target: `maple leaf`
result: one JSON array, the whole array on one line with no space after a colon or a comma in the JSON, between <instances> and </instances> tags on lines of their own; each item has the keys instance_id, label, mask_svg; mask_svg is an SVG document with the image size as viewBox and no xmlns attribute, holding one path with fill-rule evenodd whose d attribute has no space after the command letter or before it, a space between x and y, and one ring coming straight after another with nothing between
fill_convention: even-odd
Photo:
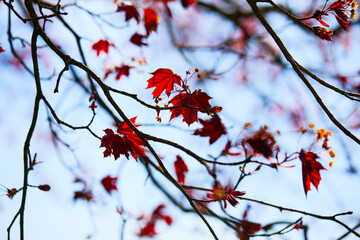
<instances>
[{"instance_id":1,"label":"maple leaf","mask_svg":"<svg viewBox=\"0 0 360 240\"><path fill-rule=\"evenodd\" d=\"M159 97L164 90L168 97L170 96L171 92L173 89L175 84L177 84L181 87L181 79L179 75L173 73L173 71L169 69L165 68L160 68L155 71L151 73L154 76L147 80L148 84L147 88L146 89L150 88L155 87L155 88L152 94L153 94L153 98L155 98Z\"/></svg>"},{"instance_id":2,"label":"maple leaf","mask_svg":"<svg viewBox=\"0 0 360 240\"><path fill-rule=\"evenodd\" d=\"M273 155L273 151L275 147L276 142L273 134L268 132L266 127L262 127L250 138L245 138L243 141L251 146L254 152L257 153L261 154L266 158L272 157Z\"/></svg>"},{"instance_id":3,"label":"maple leaf","mask_svg":"<svg viewBox=\"0 0 360 240\"><path fill-rule=\"evenodd\" d=\"M121 136L116 134L110 129L106 129L103 131L107 134L106 135L102 137L100 147L104 147L106 148L104 152L104 157L109 157L112 153L114 156L115 160L119 158L121 154L125 155L128 159L129 156L128 151L128 149L123 140Z\"/></svg>"},{"instance_id":4,"label":"maple leaf","mask_svg":"<svg viewBox=\"0 0 360 240\"><path fill-rule=\"evenodd\" d=\"M129 76L130 70L130 69L134 67L127 65L123 64L119 66L116 66L115 68L107 70L105 73L104 79L105 78L107 78L110 73L117 72L115 79L118 80L120 80L122 76Z\"/></svg>"},{"instance_id":5,"label":"maple leaf","mask_svg":"<svg viewBox=\"0 0 360 240\"><path fill-rule=\"evenodd\" d=\"M5 51L0 45L0 53L5 52Z\"/></svg>"},{"instance_id":6,"label":"maple leaf","mask_svg":"<svg viewBox=\"0 0 360 240\"><path fill-rule=\"evenodd\" d=\"M139 24L140 20L140 16L137 10L132 4L133 3L127 2L123 2L118 8L116 12L121 12L121 11L125 12L125 21L128 21L132 19L133 17Z\"/></svg>"},{"instance_id":7,"label":"maple leaf","mask_svg":"<svg viewBox=\"0 0 360 240\"><path fill-rule=\"evenodd\" d=\"M214 114L212 118L208 120L205 120L199 119L199 121L203 126L203 128L197 129L194 133L194 135L198 135L204 137L210 137L209 142L211 144L213 143L223 135L226 135L226 130L224 124L222 124L220 117L216 114Z\"/></svg>"},{"instance_id":8,"label":"maple leaf","mask_svg":"<svg viewBox=\"0 0 360 240\"><path fill-rule=\"evenodd\" d=\"M115 159L115 160L120 157L121 154L125 155L128 160L129 158L129 152L134 158L137 162L137 158L140 154L142 156L146 156L143 147L145 146L143 142L132 130L125 122L121 122L117 129L118 134L114 133L111 129L106 129L103 131L107 134L102 137L100 147L104 147L106 148L104 152L104 157L109 157L112 153ZM136 117L129 119L134 124L136 120ZM136 128L141 125L135 125Z\"/></svg>"},{"instance_id":9,"label":"maple leaf","mask_svg":"<svg viewBox=\"0 0 360 240\"><path fill-rule=\"evenodd\" d=\"M148 37L152 31L157 31L158 23L158 17L156 11L150 7L149 7L145 9L144 10L144 23L147 35Z\"/></svg>"},{"instance_id":10,"label":"maple leaf","mask_svg":"<svg viewBox=\"0 0 360 240\"><path fill-rule=\"evenodd\" d=\"M137 235L140 237L153 237L157 235L157 232L155 227L155 223L151 222L150 222L148 223L147 223L144 227L140 229L140 233Z\"/></svg>"},{"instance_id":11,"label":"maple leaf","mask_svg":"<svg viewBox=\"0 0 360 240\"><path fill-rule=\"evenodd\" d=\"M142 42L143 38L146 38L146 36L136 33L130 38L130 42L138 46L147 46L148 44L143 42L143 40Z\"/></svg>"},{"instance_id":12,"label":"maple leaf","mask_svg":"<svg viewBox=\"0 0 360 240\"><path fill-rule=\"evenodd\" d=\"M302 149L299 154L299 157L302 163L302 169L303 185L305 193L307 196L307 192L311 190L310 187L311 182L315 187L317 190L319 184L321 180L320 170L326 170L322 165L322 164L315 160L320 157L318 155L314 153L309 151L305 151Z\"/></svg>"},{"instance_id":13,"label":"maple leaf","mask_svg":"<svg viewBox=\"0 0 360 240\"><path fill-rule=\"evenodd\" d=\"M199 108L203 111L205 111L211 107L211 106L208 101L212 98L207 95L207 94L198 89L199 90L195 90L192 94L184 93L185 92L180 93L172 98L169 102L170 103L174 106L179 106L183 105L190 106L190 107L184 107L175 108L170 110L172 114L170 120L171 121L172 119L181 115L183 116L183 121L187 123L189 125L196 121L197 123L198 121L197 113L201 110L197 109L191 108L192 107Z\"/></svg>"},{"instance_id":14,"label":"maple leaf","mask_svg":"<svg viewBox=\"0 0 360 240\"><path fill-rule=\"evenodd\" d=\"M188 172L188 168L186 164L181 157L182 156L176 155L177 159L174 163L174 166L177 177L177 181L180 183L184 184L185 182L185 172Z\"/></svg>"},{"instance_id":15,"label":"maple leaf","mask_svg":"<svg viewBox=\"0 0 360 240\"><path fill-rule=\"evenodd\" d=\"M92 49L96 51L96 55L99 56L101 51L102 52L103 52L107 54L108 52L108 50L110 46L114 47L114 45L108 41L106 40L100 40L92 45Z\"/></svg>"},{"instance_id":16,"label":"maple leaf","mask_svg":"<svg viewBox=\"0 0 360 240\"><path fill-rule=\"evenodd\" d=\"M156 221L161 220L165 221L167 225L171 225L173 221L172 217L163 213L163 208L164 210L165 206L164 204L160 204L153 212L150 221L155 223Z\"/></svg>"},{"instance_id":17,"label":"maple leaf","mask_svg":"<svg viewBox=\"0 0 360 240\"><path fill-rule=\"evenodd\" d=\"M101 181L101 183L105 189L110 195L111 191L115 191L119 190L117 189L117 185L116 184L118 179L119 178L115 177L108 176L104 178Z\"/></svg>"},{"instance_id":18,"label":"maple leaf","mask_svg":"<svg viewBox=\"0 0 360 240\"><path fill-rule=\"evenodd\" d=\"M253 234L261 230L261 224L248 221L247 218L248 212L250 208L250 205L248 205L245 210L241 221L239 225L239 229L237 233L237 237L238 236L240 240L249 240L250 238L249 234L250 235Z\"/></svg>"}]
</instances>

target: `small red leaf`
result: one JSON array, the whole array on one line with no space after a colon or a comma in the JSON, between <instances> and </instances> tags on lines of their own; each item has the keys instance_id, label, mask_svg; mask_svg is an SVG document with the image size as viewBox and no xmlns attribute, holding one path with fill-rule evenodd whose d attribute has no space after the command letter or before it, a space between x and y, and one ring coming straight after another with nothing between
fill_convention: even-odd
<instances>
[{"instance_id":1,"label":"small red leaf","mask_svg":"<svg viewBox=\"0 0 360 240\"><path fill-rule=\"evenodd\" d=\"M211 144L213 143L223 135L226 135L226 131L225 127L222 123L221 120L217 114L215 114L211 119L207 120L198 119L203 126L203 128L197 129L194 133L194 135L198 135L204 137L210 137L209 142Z\"/></svg>"},{"instance_id":2,"label":"small red leaf","mask_svg":"<svg viewBox=\"0 0 360 240\"><path fill-rule=\"evenodd\" d=\"M130 38L130 42L138 46L147 46L148 44L143 42L143 38L146 38L146 36L136 33Z\"/></svg>"},{"instance_id":3,"label":"small red leaf","mask_svg":"<svg viewBox=\"0 0 360 240\"><path fill-rule=\"evenodd\" d=\"M140 237L153 237L157 235L157 230L156 232L155 224L152 222L147 223L143 228L142 227L139 234L137 235Z\"/></svg>"},{"instance_id":4,"label":"small red leaf","mask_svg":"<svg viewBox=\"0 0 360 240\"><path fill-rule=\"evenodd\" d=\"M140 16L137 10L132 4L133 3L127 2L123 2L125 3L121 3L120 7L119 5L117 11L118 12L122 11L125 12L125 21L128 21L132 19L133 17L139 24L140 20Z\"/></svg>"},{"instance_id":5,"label":"small red leaf","mask_svg":"<svg viewBox=\"0 0 360 240\"><path fill-rule=\"evenodd\" d=\"M130 69L134 67L127 65L123 64L119 66L114 67L116 68L108 69L105 73L104 79L105 78L107 78L109 74L114 73L112 72L117 72L115 79L118 80L120 80L122 76L129 76L130 70Z\"/></svg>"},{"instance_id":6,"label":"small red leaf","mask_svg":"<svg viewBox=\"0 0 360 240\"><path fill-rule=\"evenodd\" d=\"M119 190L117 188L117 184L116 186L118 178L116 177L106 176L108 177L103 178L101 181L101 183L105 189L110 195L111 191L115 191Z\"/></svg>"},{"instance_id":7,"label":"small red leaf","mask_svg":"<svg viewBox=\"0 0 360 240\"><path fill-rule=\"evenodd\" d=\"M5 52L5 51L0 45L0 53Z\"/></svg>"},{"instance_id":8,"label":"small red leaf","mask_svg":"<svg viewBox=\"0 0 360 240\"><path fill-rule=\"evenodd\" d=\"M201 110L192 108L191 107L200 108L203 111L207 111L211 106L208 101L212 98L207 95L199 89L194 91L191 95L187 93L180 93L174 97L168 102L175 106L180 106L182 105L191 106L189 107L181 107L170 110L172 114L170 120L181 115L183 116L183 121L187 123L189 125L193 123L198 121L197 113Z\"/></svg>"},{"instance_id":9,"label":"small red leaf","mask_svg":"<svg viewBox=\"0 0 360 240\"><path fill-rule=\"evenodd\" d=\"M261 127L252 137L244 139L244 142L249 144L252 148L254 152L255 153L257 153L261 154L266 158L272 157L276 142L273 134L272 133L268 132L266 127Z\"/></svg>"},{"instance_id":10,"label":"small red leaf","mask_svg":"<svg viewBox=\"0 0 360 240\"><path fill-rule=\"evenodd\" d=\"M172 70L165 68L160 68L158 69L152 73L150 73L154 76L147 80L148 84L147 88L146 89L150 88L155 87L155 88L152 94L153 94L153 98L155 98L159 97L164 90L168 97L170 96L171 92L173 89L175 84L177 84L181 87L181 77L176 74L174 74Z\"/></svg>"},{"instance_id":11,"label":"small red leaf","mask_svg":"<svg viewBox=\"0 0 360 240\"><path fill-rule=\"evenodd\" d=\"M311 182L315 187L317 190L319 184L321 180L320 170L326 170L316 159L320 157L318 155L314 153L309 151L305 151L302 149L299 154L299 157L302 162L302 167L303 185L305 193L307 196L307 192L311 190L310 187Z\"/></svg>"},{"instance_id":12,"label":"small red leaf","mask_svg":"<svg viewBox=\"0 0 360 240\"><path fill-rule=\"evenodd\" d=\"M150 221L155 223L156 221L161 220L165 221L168 225L171 225L173 221L172 217L163 213L163 208L164 210L165 206L164 204L160 204L153 212Z\"/></svg>"},{"instance_id":13,"label":"small red leaf","mask_svg":"<svg viewBox=\"0 0 360 240\"><path fill-rule=\"evenodd\" d=\"M158 18L157 14L155 10L149 7L145 9L144 10L144 23L147 34L147 37L153 31L157 32L158 22Z\"/></svg>"},{"instance_id":14,"label":"small red leaf","mask_svg":"<svg viewBox=\"0 0 360 240\"><path fill-rule=\"evenodd\" d=\"M96 55L99 56L101 51L102 52L103 52L107 54L108 52L108 50L110 46L114 46L113 44L106 40L100 40L92 45L92 49L96 51Z\"/></svg>"},{"instance_id":15,"label":"small red leaf","mask_svg":"<svg viewBox=\"0 0 360 240\"><path fill-rule=\"evenodd\" d=\"M188 168L186 164L181 157L182 156L176 155L177 159L174 163L174 166L177 177L177 181L182 184L186 183L185 182L185 173L188 172Z\"/></svg>"}]
</instances>

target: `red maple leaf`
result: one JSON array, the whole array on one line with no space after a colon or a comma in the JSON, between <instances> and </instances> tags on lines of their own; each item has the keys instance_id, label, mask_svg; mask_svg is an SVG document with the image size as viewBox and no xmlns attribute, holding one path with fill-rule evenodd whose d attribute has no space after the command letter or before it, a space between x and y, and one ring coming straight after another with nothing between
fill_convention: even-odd
<instances>
[{"instance_id":1,"label":"red maple leaf","mask_svg":"<svg viewBox=\"0 0 360 240\"><path fill-rule=\"evenodd\" d=\"M108 50L110 46L114 47L114 45L108 41L106 40L100 40L92 45L92 49L96 51L96 55L99 56L101 51L102 52L103 52L107 54L108 52Z\"/></svg>"},{"instance_id":2,"label":"red maple leaf","mask_svg":"<svg viewBox=\"0 0 360 240\"><path fill-rule=\"evenodd\" d=\"M155 223L156 221L161 220L165 221L167 225L171 225L173 221L172 217L163 213L163 208L164 210L165 206L164 204L160 204L153 212L150 221Z\"/></svg>"},{"instance_id":3,"label":"red maple leaf","mask_svg":"<svg viewBox=\"0 0 360 240\"><path fill-rule=\"evenodd\" d=\"M266 158L272 157L276 142L273 134L269 132L268 132L266 127L261 127L252 137L244 139L244 142L249 144L252 148L255 153L257 153L261 154Z\"/></svg>"},{"instance_id":4,"label":"red maple leaf","mask_svg":"<svg viewBox=\"0 0 360 240\"><path fill-rule=\"evenodd\" d=\"M320 170L326 170L316 159L320 157L318 155L314 153L309 151L305 151L302 149L299 154L299 157L302 162L302 167L303 185L305 193L307 196L307 192L311 190L310 187L311 182L315 187L317 190L319 184L321 180Z\"/></svg>"},{"instance_id":5,"label":"red maple leaf","mask_svg":"<svg viewBox=\"0 0 360 240\"><path fill-rule=\"evenodd\" d=\"M104 147L106 148L104 152L104 157L109 157L112 153L115 159L115 160L120 157L120 153L121 154L125 155L128 160L129 156L129 152L137 162L137 155L146 156L143 147L145 146L143 142L132 130L125 122L121 122L117 130L118 134L114 133L111 129L106 129L103 131L107 134L102 137L100 147ZM130 119L131 123L135 123L136 117ZM135 125L137 127L141 125Z\"/></svg>"},{"instance_id":6,"label":"red maple leaf","mask_svg":"<svg viewBox=\"0 0 360 240\"><path fill-rule=\"evenodd\" d=\"M174 166L177 177L177 181L180 183L184 184L185 182L185 173L188 172L188 168L186 164L181 157L182 156L176 155L177 159L174 163Z\"/></svg>"},{"instance_id":7,"label":"red maple leaf","mask_svg":"<svg viewBox=\"0 0 360 240\"><path fill-rule=\"evenodd\" d=\"M181 79L179 75L173 73L173 71L169 69L165 68L160 68L150 74L154 76L147 80L148 84L147 88L146 89L150 88L155 87L155 88L152 94L153 94L153 98L155 98L159 97L164 90L168 97L170 96L171 92L173 89L175 84L181 85Z\"/></svg>"},{"instance_id":8,"label":"red maple leaf","mask_svg":"<svg viewBox=\"0 0 360 240\"><path fill-rule=\"evenodd\" d=\"M239 229L237 233L237 237L238 236L240 240L249 240L250 238L249 234L250 235L253 234L261 230L261 224L248 221L247 218L248 212L250 208L250 205L248 205L245 210L243 214L243 218L240 223L239 225Z\"/></svg>"},{"instance_id":9,"label":"red maple leaf","mask_svg":"<svg viewBox=\"0 0 360 240\"><path fill-rule=\"evenodd\" d=\"M118 178L116 177L106 176L108 177L103 178L101 181L101 183L105 189L110 195L111 191L115 191L119 190L117 188L117 184L116 186Z\"/></svg>"},{"instance_id":10,"label":"red maple leaf","mask_svg":"<svg viewBox=\"0 0 360 240\"><path fill-rule=\"evenodd\" d=\"M157 235L157 232L155 226L158 220L162 220L166 222L166 224L171 225L173 221L172 217L163 213L163 208L164 210L165 206L164 204L160 204L160 205L156 207L152 214L150 219L148 219L146 225L140 229L140 233L136 234L140 237L153 237ZM138 218L139 220L144 219L144 215L143 215Z\"/></svg>"},{"instance_id":11,"label":"red maple leaf","mask_svg":"<svg viewBox=\"0 0 360 240\"><path fill-rule=\"evenodd\" d=\"M190 107L183 107L175 108L170 110L172 114L170 120L171 121L172 119L181 115L183 116L183 121L187 123L189 125L196 121L197 123L198 119L197 115L200 110L195 108L199 108L204 112L208 110L211 106L208 101L212 98L207 95L207 94L198 89L199 90L195 90L192 94L189 94L184 92L180 93L174 97L168 102L175 106L179 106L183 105L190 106ZM192 107L196 107L194 108L190 108Z\"/></svg>"},{"instance_id":12,"label":"red maple leaf","mask_svg":"<svg viewBox=\"0 0 360 240\"><path fill-rule=\"evenodd\" d=\"M158 17L156 11L150 7L149 7L145 9L144 10L144 23L147 35L148 36L153 31L157 32L158 22Z\"/></svg>"},{"instance_id":13,"label":"red maple leaf","mask_svg":"<svg viewBox=\"0 0 360 240\"><path fill-rule=\"evenodd\" d=\"M125 3L121 3L120 7L119 5L117 11L118 12L122 11L125 12L125 21L128 21L132 19L133 17L139 24L140 20L140 16L137 10L132 4L133 3L127 2L123 2Z\"/></svg>"},{"instance_id":14,"label":"red maple leaf","mask_svg":"<svg viewBox=\"0 0 360 240\"><path fill-rule=\"evenodd\" d=\"M144 227L140 229L140 233L137 235L140 237L153 237L157 235L157 232L155 227L155 223L151 222L148 222Z\"/></svg>"},{"instance_id":15,"label":"red maple leaf","mask_svg":"<svg viewBox=\"0 0 360 240\"><path fill-rule=\"evenodd\" d=\"M5 51L0 45L0 53L5 52Z\"/></svg>"},{"instance_id":16,"label":"red maple leaf","mask_svg":"<svg viewBox=\"0 0 360 240\"><path fill-rule=\"evenodd\" d=\"M143 38L146 38L146 36L136 33L130 38L130 42L138 46L143 46L141 45L147 46L148 44L143 42Z\"/></svg>"},{"instance_id":17,"label":"red maple leaf","mask_svg":"<svg viewBox=\"0 0 360 240\"><path fill-rule=\"evenodd\" d=\"M129 76L129 72L131 68L133 68L134 67L127 65L123 64L119 66L116 66L115 68L107 70L105 73L104 79L105 78L107 78L110 73L117 72L117 74L115 78L116 80L120 80L122 76Z\"/></svg>"},{"instance_id":18,"label":"red maple leaf","mask_svg":"<svg viewBox=\"0 0 360 240\"><path fill-rule=\"evenodd\" d=\"M207 120L198 119L203 126L203 128L197 129L194 133L194 135L198 135L204 137L210 137L209 142L211 144L213 143L223 135L226 135L226 131L225 127L222 123L220 118L216 113L211 119Z\"/></svg>"},{"instance_id":19,"label":"red maple leaf","mask_svg":"<svg viewBox=\"0 0 360 240\"><path fill-rule=\"evenodd\" d=\"M106 135L102 137L100 147L104 147L106 148L104 152L104 157L109 157L112 153L115 159L115 160L120 157L120 153L121 154L125 155L128 159L129 155L128 152L128 148L124 142L122 137L121 136L116 134L110 129L106 129L103 131L107 134Z\"/></svg>"}]
</instances>

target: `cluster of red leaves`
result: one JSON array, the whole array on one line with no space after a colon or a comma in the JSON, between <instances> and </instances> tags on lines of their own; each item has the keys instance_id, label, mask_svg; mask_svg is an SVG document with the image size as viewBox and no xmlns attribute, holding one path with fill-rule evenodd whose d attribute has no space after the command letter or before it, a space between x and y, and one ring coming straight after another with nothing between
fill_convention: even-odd
<instances>
[{"instance_id":1,"label":"cluster of red leaves","mask_svg":"<svg viewBox=\"0 0 360 240\"><path fill-rule=\"evenodd\" d=\"M229 183L227 186L223 187L219 182L215 181L212 192L207 194L207 198L211 201L223 201L225 209L227 206L227 200L234 208L238 203L238 201L234 198L237 196L242 196L246 194L246 192L244 191L236 191Z\"/></svg>"},{"instance_id":2,"label":"cluster of red leaves","mask_svg":"<svg viewBox=\"0 0 360 240\"><path fill-rule=\"evenodd\" d=\"M116 177L107 176L101 180L101 183L106 191L107 191L110 195L111 191L116 191L118 190L117 188L117 184L116 186L118 178Z\"/></svg>"},{"instance_id":3,"label":"cluster of red leaves","mask_svg":"<svg viewBox=\"0 0 360 240\"><path fill-rule=\"evenodd\" d=\"M106 78L110 75L109 74L116 72L116 76L115 78L116 80L120 80L122 76L129 76L130 72L130 68L131 69L134 67L124 64L119 65L121 66L116 66L113 68L108 69L105 73L104 78Z\"/></svg>"},{"instance_id":4,"label":"cluster of red leaves","mask_svg":"<svg viewBox=\"0 0 360 240\"><path fill-rule=\"evenodd\" d=\"M96 55L99 56L101 52L103 52L107 54L110 46L114 47L114 45L107 40L102 39L92 45L92 49L96 51Z\"/></svg>"},{"instance_id":5,"label":"cluster of red leaves","mask_svg":"<svg viewBox=\"0 0 360 240\"><path fill-rule=\"evenodd\" d=\"M237 237L238 236L240 240L248 240L250 239L250 235L255 233L261 230L261 224L248 221L247 218L248 212L250 208L250 205L248 205L243 214L243 216L240 224L239 225L239 229L237 233Z\"/></svg>"},{"instance_id":6,"label":"cluster of red leaves","mask_svg":"<svg viewBox=\"0 0 360 240\"><path fill-rule=\"evenodd\" d=\"M150 218L150 219L147 220L147 222L144 227L141 228L139 233L138 234L139 237L153 237L157 235L156 227L156 223L160 220L164 221L166 224L170 226L171 225L173 221L172 217L163 213L163 208L164 210L165 206L164 204L160 204L153 212ZM139 218L142 219L143 217Z\"/></svg>"},{"instance_id":7,"label":"cluster of red leaves","mask_svg":"<svg viewBox=\"0 0 360 240\"><path fill-rule=\"evenodd\" d=\"M262 155L266 158L268 158L273 157L275 149L276 150L278 151L278 147L274 144L276 144L276 141L273 133L268 132L268 130L267 126L263 126L265 127L261 127L258 131L253 134L253 136L244 138L243 141L244 144L249 144L252 148L254 153L257 153Z\"/></svg>"},{"instance_id":8,"label":"cluster of red leaves","mask_svg":"<svg viewBox=\"0 0 360 240\"><path fill-rule=\"evenodd\" d=\"M198 111L207 112L211 107L208 101L212 98L205 93L200 90L202 89L197 89L192 93L182 92L172 98L169 103L178 108L175 108L170 110L172 114L171 115L170 120L181 115L183 116L183 122L185 122L189 125L194 122L198 122ZM179 107L183 105L185 107Z\"/></svg>"},{"instance_id":9,"label":"cluster of red leaves","mask_svg":"<svg viewBox=\"0 0 360 240\"><path fill-rule=\"evenodd\" d=\"M174 163L174 166L177 177L177 181L182 184L186 183L185 182L185 173L188 172L188 168L186 164L181 157L182 156L176 155L177 159Z\"/></svg>"},{"instance_id":10,"label":"cluster of red leaves","mask_svg":"<svg viewBox=\"0 0 360 240\"><path fill-rule=\"evenodd\" d=\"M196 130L195 129L194 135L198 135L204 137L210 137L209 142L211 144L212 144L219 139L222 135L226 135L226 130L224 125L221 121L220 117L216 114L214 114L211 119L207 120L199 119L199 121L203 126L204 127Z\"/></svg>"},{"instance_id":11,"label":"cluster of red leaves","mask_svg":"<svg viewBox=\"0 0 360 240\"><path fill-rule=\"evenodd\" d=\"M327 8L322 10L316 10L313 16L313 18L317 19L324 27L329 27L329 24L328 24L322 20L322 17L331 13L335 16L337 21L344 30L349 31L350 23L350 19L356 19L356 14L355 10L357 9L358 5L355 0L338 0L333 3ZM327 30L322 27L316 26L313 27L315 34L319 36L320 38L325 40L332 41L330 36L333 34L333 30Z\"/></svg>"},{"instance_id":12,"label":"cluster of red leaves","mask_svg":"<svg viewBox=\"0 0 360 240\"><path fill-rule=\"evenodd\" d=\"M141 20L140 14L137 8L133 4L129 2L119 4L116 12L125 12L125 21L129 21L134 18L138 24L142 21L143 22L146 33L145 35L137 33L133 34L131 38L130 37L130 42L138 46L145 46L148 44L143 42L143 38L148 38L152 32L156 32L158 27L160 18L155 10L151 7L147 7L143 9L143 17ZM159 2L163 4L167 12L170 17L172 16L170 9L167 2L171 2L174 0L157 0L154 2ZM184 8L186 8L195 4L195 0L182 0L181 2Z\"/></svg>"},{"instance_id":13,"label":"cluster of red leaves","mask_svg":"<svg viewBox=\"0 0 360 240\"><path fill-rule=\"evenodd\" d=\"M205 112L211 115L213 115L222 110L222 107L211 107L209 101L211 98L205 93L198 89L191 93L185 83L178 74L174 74L172 70L165 68L160 68L150 74L154 76L147 80L148 84L147 88L155 87L155 88L152 94L155 99L155 102L158 102L160 95L165 91L166 95L169 97L175 87L175 84L180 86L182 88L176 92L179 93L173 97L168 103L176 107L170 110L171 114L170 120L177 117L181 115L183 116L183 121L189 125L194 122L198 122L198 112Z\"/></svg>"},{"instance_id":14,"label":"cluster of red leaves","mask_svg":"<svg viewBox=\"0 0 360 240\"><path fill-rule=\"evenodd\" d=\"M0 45L0 53L5 52L5 51Z\"/></svg>"},{"instance_id":15,"label":"cluster of red leaves","mask_svg":"<svg viewBox=\"0 0 360 240\"><path fill-rule=\"evenodd\" d=\"M128 160L129 158L129 152L137 162L137 155L146 156L143 147L145 146L143 142L133 131L125 122L121 122L116 131L118 134L114 133L111 129L106 129L103 131L107 134L102 137L100 147L104 147L106 148L104 152L104 157L109 157L107 156L113 155L115 160L119 158L121 154L125 155ZM134 124L136 120L136 117L129 119ZM136 128L141 125L135 125Z\"/></svg>"},{"instance_id":16,"label":"cluster of red leaves","mask_svg":"<svg viewBox=\"0 0 360 240\"><path fill-rule=\"evenodd\" d=\"M316 190L321 180L320 170L326 170L322 165L322 164L315 160L320 157L316 154L310 151L305 151L302 149L299 154L299 157L302 163L302 169L303 185L305 193L306 196L308 194L306 193L312 189L310 187L311 183L315 186Z\"/></svg>"}]
</instances>

